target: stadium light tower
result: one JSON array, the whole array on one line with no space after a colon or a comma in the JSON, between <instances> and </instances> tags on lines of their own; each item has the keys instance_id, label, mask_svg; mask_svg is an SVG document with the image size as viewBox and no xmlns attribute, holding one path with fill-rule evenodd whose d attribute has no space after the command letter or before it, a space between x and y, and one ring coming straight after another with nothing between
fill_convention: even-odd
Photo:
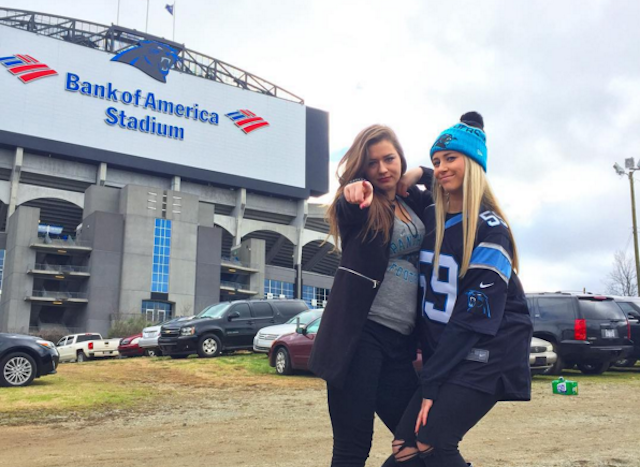
<instances>
[{"instance_id":1,"label":"stadium light tower","mask_svg":"<svg viewBox=\"0 0 640 467\"><path fill-rule=\"evenodd\" d=\"M626 175L629 177L631 196L632 217L634 242L636 271L637 289L637 293L640 297L640 260L638 242L638 240L636 213L633 175L636 170L640 170L640 160L637 166L635 164L634 158L625 158L625 169L617 163L614 163L613 168L619 176Z\"/></svg>"}]
</instances>

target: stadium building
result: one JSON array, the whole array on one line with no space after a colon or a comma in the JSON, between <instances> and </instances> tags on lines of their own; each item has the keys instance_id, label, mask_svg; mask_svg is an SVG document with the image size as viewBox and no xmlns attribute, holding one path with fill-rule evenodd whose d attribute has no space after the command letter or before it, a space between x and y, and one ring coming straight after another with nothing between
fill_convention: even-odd
<instances>
[{"instance_id":1,"label":"stadium building","mask_svg":"<svg viewBox=\"0 0 640 467\"><path fill-rule=\"evenodd\" d=\"M54 15L0 8L0 228L1 270L0 332L35 333L54 326L73 332L106 332L117 317L143 314L150 322L191 314L221 300L281 297L305 299L312 308L324 305L340 258L330 243L324 243L328 229L320 206L307 203L310 196L326 194L329 186L328 113L305 105L302 99L257 76L173 42L115 25L107 26Z\"/></svg>"}]
</instances>

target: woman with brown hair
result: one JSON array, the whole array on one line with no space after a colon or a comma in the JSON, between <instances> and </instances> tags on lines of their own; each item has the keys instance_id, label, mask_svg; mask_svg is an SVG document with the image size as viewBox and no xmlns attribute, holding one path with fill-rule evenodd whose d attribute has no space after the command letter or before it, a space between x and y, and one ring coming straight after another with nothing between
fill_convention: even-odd
<instances>
[{"instance_id":1,"label":"woman with brown hair","mask_svg":"<svg viewBox=\"0 0 640 467\"><path fill-rule=\"evenodd\" d=\"M413 337L418 310L418 254L426 230L420 219L423 209L432 203L430 193L414 187L407 188L405 180L418 180L422 184L429 185L432 171L420 168L408 171L402 148L394 132L388 127L373 124L358 135L338 166L339 188L328 210L330 233L342 250L342 256L310 359L310 370L327 381L328 402L334 437L332 466L364 466L371 447L375 412L393 433L419 382L412 365L415 355L416 341Z\"/></svg>"}]
</instances>

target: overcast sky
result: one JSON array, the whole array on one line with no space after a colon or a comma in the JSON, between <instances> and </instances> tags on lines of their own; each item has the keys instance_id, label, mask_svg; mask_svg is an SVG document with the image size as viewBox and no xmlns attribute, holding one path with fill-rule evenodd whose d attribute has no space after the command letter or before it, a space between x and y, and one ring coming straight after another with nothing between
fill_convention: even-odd
<instances>
[{"instance_id":1,"label":"overcast sky","mask_svg":"<svg viewBox=\"0 0 640 467\"><path fill-rule=\"evenodd\" d=\"M526 291L577 290L602 291L616 250L633 252L629 182L615 174L612 163L640 155L640 61L636 48L640 41L640 2L632 0L465 1L401 0L396 1L280 0L267 2L254 0L176 0L176 41L195 51L218 58L267 79L305 99L306 104L329 112L333 180L335 165L358 132L372 122L391 125L401 138L410 166L429 165L428 151L439 132L457 121L463 112L476 109L484 115L489 149L488 176L512 224L521 256L521 275ZM118 0L2 0L2 6L62 15L104 24L117 23ZM150 0L149 34L172 38L172 17L164 8L167 0ZM146 0L120 0L120 25L145 31Z\"/></svg>"}]
</instances>

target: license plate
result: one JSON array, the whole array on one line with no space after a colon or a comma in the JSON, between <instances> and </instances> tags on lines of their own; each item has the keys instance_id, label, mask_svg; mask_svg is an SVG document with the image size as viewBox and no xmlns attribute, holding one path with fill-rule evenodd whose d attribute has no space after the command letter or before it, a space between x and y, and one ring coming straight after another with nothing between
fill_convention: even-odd
<instances>
[{"instance_id":1,"label":"license plate","mask_svg":"<svg viewBox=\"0 0 640 467\"><path fill-rule=\"evenodd\" d=\"M616 338L618 337L616 329L602 329L602 337L605 338Z\"/></svg>"},{"instance_id":2,"label":"license plate","mask_svg":"<svg viewBox=\"0 0 640 467\"><path fill-rule=\"evenodd\" d=\"M536 356L534 365L539 366L545 366L547 363L547 358L545 357L537 357Z\"/></svg>"}]
</instances>

